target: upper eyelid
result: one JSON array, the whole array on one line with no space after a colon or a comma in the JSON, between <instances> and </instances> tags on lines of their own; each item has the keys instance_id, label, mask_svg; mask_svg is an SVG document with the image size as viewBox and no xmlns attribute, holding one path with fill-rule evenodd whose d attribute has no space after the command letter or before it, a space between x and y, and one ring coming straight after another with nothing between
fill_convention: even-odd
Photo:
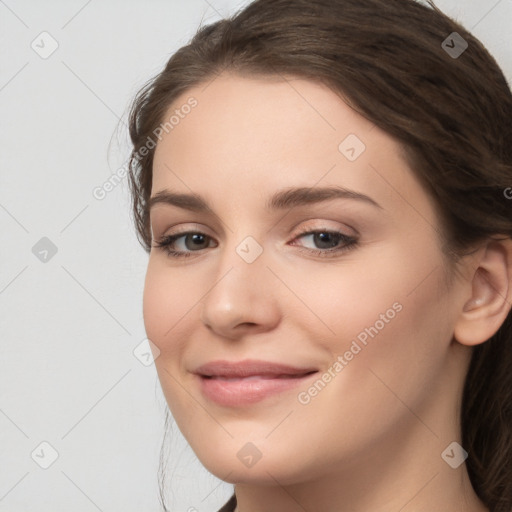
<instances>
[{"instance_id":1,"label":"upper eyelid","mask_svg":"<svg viewBox=\"0 0 512 512\"><path fill-rule=\"evenodd\" d=\"M194 232L198 232L202 234L206 234L209 236L213 236L208 234L209 229L203 226L198 223L187 223L187 228L179 228L171 233L166 232L174 228L174 226L167 228L160 237L161 238L165 236L172 236L180 234L186 234ZM153 230L153 226L151 224L151 231L153 235L157 230ZM155 239L155 237L152 238Z\"/></svg>"},{"instance_id":2,"label":"upper eyelid","mask_svg":"<svg viewBox=\"0 0 512 512\"><path fill-rule=\"evenodd\" d=\"M334 222L324 220L319 222L323 222L325 225L319 226L312 226L299 229L299 235L306 234L311 231L331 231L340 232L346 236L360 236L359 232L354 227L346 226L345 228L341 227L330 227L325 224L327 222ZM205 234L211 238L216 238L215 235L211 235L208 233L209 229L204 227L198 223L190 223L193 227L180 228L176 231L171 233L163 234L159 237L183 235L193 233ZM316 219L307 219L293 225L290 231L295 231L300 224L314 220ZM152 236L154 233L153 226L150 224ZM347 233L346 231L353 231L354 234ZM156 239L153 235L152 240Z\"/></svg>"},{"instance_id":3,"label":"upper eyelid","mask_svg":"<svg viewBox=\"0 0 512 512\"><path fill-rule=\"evenodd\" d=\"M357 209L355 211L350 208L346 211L344 208L331 210L328 203L337 201L331 198L326 200L291 208L286 214L279 217L277 222L273 223L269 231L275 229L285 219L292 210L298 209L298 212L291 214L294 216L301 217L299 221L293 224L292 229L303 222L313 221L334 222L343 224L356 235L359 236L359 232L353 224L357 224L365 227L372 218L371 223L379 222L382 216L377 218L365 216L370 214L366 209L362 212ZM234 231L214 213L213 218L205 218L203 213L199 213L198 222L177 223L180 224L190 224L200 226L205 226L202 222L213 223L215 229L219 228L223 235L226 230L232 233ZM159 214L156 218L150 213L149 219L150 231L155 232L152 224L168 224L165 219L180 218L181 214L168 217L166 213ZM170 205L160 203L156 203L153 208L154 212L161 206L164 213ZM309 206L317 207L313 211L301 210ZM322 217L326 214L330 217L342 216L338 220ZM346 224L342 218L348 215L346 220L353 221ZM362 201L347 201L347 203L362 203ZM386 212L380 208L379 212ZM170 229L175 226L170 226L166 229ZM303 217L308 214L308 218Z\"/></svg>"}]
</instances>

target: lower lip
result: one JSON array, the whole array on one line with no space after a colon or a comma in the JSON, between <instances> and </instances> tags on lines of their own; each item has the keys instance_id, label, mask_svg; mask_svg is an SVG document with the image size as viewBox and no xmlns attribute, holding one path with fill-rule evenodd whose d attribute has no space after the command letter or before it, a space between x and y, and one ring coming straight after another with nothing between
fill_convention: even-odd
<instances>
[{"instance_id":1,"label":"lower lip","mask_svg":"<svg viewBox=\"0 0 512 512\"><path fill-rule=\"evenodd\" d=\"M294 388L301 385L307 380L319 372L315 372L304 375L295 377L266 378L262 377L256 378L244 378L233 380L227 380L219 378L209 378L198 376L203 394L210 400L215 402L220 405L232 407L247 405L261 401L271 396Z\"/></svg>"}]
</instances>

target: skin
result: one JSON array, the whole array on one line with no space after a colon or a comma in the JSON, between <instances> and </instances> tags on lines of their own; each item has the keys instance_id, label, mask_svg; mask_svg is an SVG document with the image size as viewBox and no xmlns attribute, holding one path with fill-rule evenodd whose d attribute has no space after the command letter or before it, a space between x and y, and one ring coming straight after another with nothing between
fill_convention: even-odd
<instances>
[{"instance_id":1,"label":"skin","mask_svg":"<svg viewBox=\"0 0 512 512\"><path fill-rule=\"evenodd\" d=\"M440 455L454 441L461 443L458 415L463 386L473 346L484 342L498 330L511 307L511 244L490 241L462 260L459 273L450 284L447 280L449 270L437 237L440 224L434 203L408 168L396 141L350 108L340 97L322 85L295 78L253 78L224 73L212 81L184 92L169 108L169 114L193 96L199 104L158 142L154 158L152 196L164 189L203 196L212 209L205 214L166 204L156 204L150 211L154 241L178 231L199 231L210 237L199 251L182 237L173 248L194 253L188 258L171 258L162 247L151 249L144 290L144 321L148 337L160 351L155 362L162 389L175 421L203 465L216 476L235 485L239 510L246 512L308 511L373 512L487 511L472 489L464 463L453 470ZM298 402L299 387L246 407L222 407L203 396L192 370L211 360L256 358L327 371L364 329L374 325L397 302L403 307L307 405ZM291 187L314 187L342 186L370 196L381 208L353 199L334 199L268 213L264 202L277 191ZM357 246L326 258L307 251L323 249L310 235L301 236L301 228L359 236ZM337 148L348 134L355 134L367 147L355 161L349 161ZM264 250L254 262L248 264L235 250L247 236L252 236ZM241 463L236 453L249 441L257 447L262 456L251 468Z\"/></svg>"}]
</instances>

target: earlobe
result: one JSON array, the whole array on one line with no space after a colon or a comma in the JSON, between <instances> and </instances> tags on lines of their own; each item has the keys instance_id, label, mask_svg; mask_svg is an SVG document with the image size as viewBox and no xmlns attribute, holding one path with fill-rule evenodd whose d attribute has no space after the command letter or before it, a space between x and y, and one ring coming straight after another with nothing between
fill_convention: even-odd
<instances>
[{"instance_id":1,"label":"earlobe","mask_svg":"<svg viewBox=\"0 0 512 512\"><path fill-rule=\"evenodd\" d=\"M478 258L471 261L474 269L471 273L472 278L470 295L464 304L454 329L454 337L459 343L470 346L477 345L486 341L496 333L505 320L512 307L512 240L509 238L501 241L491 240L478 254Z\"/></svg>"}]
</instances>

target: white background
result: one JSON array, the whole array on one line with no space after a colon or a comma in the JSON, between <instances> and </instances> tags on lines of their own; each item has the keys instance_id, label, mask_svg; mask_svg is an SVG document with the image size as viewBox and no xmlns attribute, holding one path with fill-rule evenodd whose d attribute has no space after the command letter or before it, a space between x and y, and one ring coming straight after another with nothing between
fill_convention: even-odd
<instances>
[{"instance_id":1,"label":"white background","mask_svg":"<svg viewBox=\"0 0 512 512\"><path fill-rule=\"evenodd\" d=\"M128 155L127 134L122 123L113 137L120 119L124 122L130 100L144 82L162 69L169 56L191 38L202 19L205 24L227 16L249 1L222 0L108 1L93 0L47 1L0 0L0 106L1 118L0 181L0 512L95 512L159 512L157 476L159 450L162 439L165 403L153 365L144 366L132 352L145 338L142 314L142 292L147 256L137 242L131 216L126 179L102 200L94 199L92 189L102 185L125 161ZM172 512L185 512L192 506L199 512L216 510L231 494L232 486L213 477L202 467L174 425L170 467ZM438 0L437 5L472 31L495 57L512 84L512 0ZM58 50L43 60L30 45L45 30L58 42ZM50 238L58 252L46 262L41 262L31 250L42 237ZM50 460L51 448L38 446L45 440L58 452L58 459L46 470L34 461Z\"/></svg>"}]
</instances>

